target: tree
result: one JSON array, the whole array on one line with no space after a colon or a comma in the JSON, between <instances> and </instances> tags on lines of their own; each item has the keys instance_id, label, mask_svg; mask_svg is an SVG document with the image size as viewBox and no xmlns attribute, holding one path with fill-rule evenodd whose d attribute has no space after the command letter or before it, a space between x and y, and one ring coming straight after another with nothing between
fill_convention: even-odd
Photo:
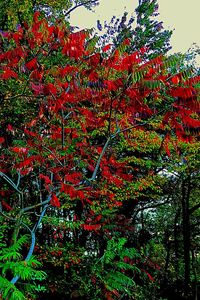
<instances>
[{"instance_id":1,"label":"tree","mask_svg":"<svg viewBox=\"0 0 200 300\"><path fill-rule=\"evenodd\" d=\"M161 266L159 277L162 297L169 299L174 295L177 298L186 299L190 299L192 295L197 295L198 275L197 267L198 261L199 245L196 241L199 233L198 226L198 222L196 218L198 216L199 202L196 196L199 192L199 186L198 182L199 172L199 165L198 161L199 153L199 144L198 139L192 144L187 144L179 141L177 145L179 152L178 156L174 146L174 140L170 147L171 155L162 163L163 168L159 175L163 182L162 193L161 198L151 200L143 205L140 204L136 211L143 211L143 217L145 225L145 229L151 233L151 238L149 242L145 241L144 248L147 253L149 253L149 258ZM138 218L138 225L140 225L140 218Z\"/></svg>"},{"instance_id":2,"label":"tree","mask_svg":"<svg viewBox=\"0 0 200 300\"><path fill-rule=\"evenodd\" d=\"M114 44L114 47L119 47L126 38L130 39L130 44L127 50L130 53L138 50L143 48L145 49L144 54L145 59L150 59L157 56L161 54L165 54L171 49L170 42L172 31L164 30L163 27L162 22L157 21L156 18L159 15L158 10L159 6L156 0L141 0L135 10L136 14L136 18L132 17L128 19L128 13L127 12L120 18L113 17L110 23L105 22L104 27L106 31L100 38L100 43L108 43L110 42ZM102 25L98 20L97 26L100 31L102 31ZM136 22L134 27L134 21Z\"/></svg>"},{"instance_id":3,"label":"tree","mask_svg":"<svg viewBox=\"0 0 200 300\"><path fill-rule=\"evenodd\" d=\"M155 57L161 54L167 53L171 48L169 41L173 32L168 30L163 30L163 22L159 22L154 18L159 15L158 10L159 6L156 0L146 1L148 0L139 0L139 4L136 9L137 19L137 25L135 29L135 37L133 43L135 48L138 49L145 47L149 50L148 53L148 57L151 58Z\"/></svg>"},{"instance_id":4,"label":"tree","mask_svg":"<svg viewBox=\"0 0 200 300\"><path fill-rule=\"evenodd\" d=\"M21 26L14 32L2 32L1 73L1 125L2 165L0 173L2 181L2 212L7 220L13 224L13 244L28 230L30 241L27 247L27 254L23 254L23 262L27 263L31 260L36 244L36 232L41 240L39 251L44 247L43 260L47 257L58 263L57 267L65 265L65 276L71 274L73 279L72 293L77 291L77 267L82 265L81 272L92 286L95 281L98 299L99 293L107 297L137 293L141 280L152 279L146 257L142 257L135 247L131 246L124 249L127 242L125 235L133 229L128 222L119 212L124 202L138 199L146 185L153 190L156 184L154 180L148 183L130 160L126 160L127 152L139 146L146 148L149 143L159 156L162 151L169 153L168 145L173 135L188 142L193 138L192 130L199 127L197 100L199 90L194 86L199 81L199 77L186 78L180 74L178 77L168 74L169 65L175 63L161 56L147 62L142 60L140 51L125 53L130 41L125 40L122 49L114 49L108 56L109 44L99 53L91 49L87 32L71 33L69 28L59 23L55 25L50 24L36 12L32 24L25 29ZM6 114L9 101L9 106L23 108L24 112L21 118L16 120ZM6 290L9 294L15 284L19 287L23 279L17 270ZM83 281L79 293L86 293L83 287L87 286ZM147 167L148 179L155 175ZM114 256L110 250L113 244L117 249ZM101 269L101 260L106 267L106 271ZM95 261L96 270L88 262ZM116 269L111 269L111 262L116 265ZM122 282L117 288L115 281ZM131 287L135 281L135 290ZM135 144L134 138L140 141ZM4 276L10 277L7 272ZM142 138L145 142L141 144Z\"/></svg>"},{"instance_id":5,"label":"tree","mask_svg":"<svg viewBox=\"0 0 200 300\"><path fill-rule=\"evenodd\" d=\"M15 29L19 25L23 26L24 22L29 22L32 20L34 12L38 10L42 12L46 15L56 17L62 19L62 21L69 18L71 12L81 6L85 7L85 8L90 10L99 4L99 0L60 0L56 1L52 0L51 1L39 0L25 0L21 1L11 0L13 1L2 0L0 6L0 27L2 30Z\"/></svg>"}]
</instances>

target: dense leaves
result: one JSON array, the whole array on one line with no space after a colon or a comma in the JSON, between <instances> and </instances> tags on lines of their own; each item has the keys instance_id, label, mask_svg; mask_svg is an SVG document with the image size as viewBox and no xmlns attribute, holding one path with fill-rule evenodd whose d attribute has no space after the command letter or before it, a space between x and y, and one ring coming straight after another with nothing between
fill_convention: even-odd
<instances>
[{"instance_id":1,"label":"dense leaves","mask_svg":"<svg viewBox=\"0 0 200 300\"><path fill-rule=\"evenodd\" d=\"M95 296L107 299L140 295L141 282L155 282L152 273L156 273L159 268L142 249L144 242L142 234L138 242L134 242L134 211L147 203L150 197L156 200L162 196L162 189L166 182L159 173L160 160L180 150L179 142L195 142L195 135L200 125L198 118L199 108L199 100L198 77L192 74L187 78L181 72L175 76L170 73L170 60L163 56L157 57L150 61L142 59L144 49L127 54L125 46L129 44L128 39L124 43L124 47L110 51L109 55L104 55L109 46L98 52L93 48L88 47L89 33L84 31L73 33L61 23L56 25L50 24L36 12L31 25L25 29L20 25L16 31L3 31L1 35L0 71L1 85L1 167L0 172L2 183L1 193L3 197L1 213L14 225L14 246L18 237L29 231L29 242L25 250L25 263L30 264L34 250L47 269L62 267L61 275L66 279L70 277L73 282L61 281L64 291L68 285L67 296L76 294L86 296L93 283L96 291ZM20 280L29 279L30 273L25 274L19 270L15 272L9 265L13 278L10 282L20 286ZM49 276L48 289L54 293L56 289L55 282L51 283L52 272ZM82 285L76 286L80 279ZM96 263L91 267L91 261ZM4 271L3 278L7 278Z\"/></svg>"}]
</instances>

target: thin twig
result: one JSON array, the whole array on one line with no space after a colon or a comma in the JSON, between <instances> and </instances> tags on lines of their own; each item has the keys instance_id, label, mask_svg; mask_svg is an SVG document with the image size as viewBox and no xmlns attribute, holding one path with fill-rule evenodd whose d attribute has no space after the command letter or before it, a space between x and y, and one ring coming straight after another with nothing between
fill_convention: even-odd
<instances>
[{"instance_id":1,"label":"thin twig","mask_svg":"<svg viewBox=\"0 0 200 300\"><path fill-rule=\"evenodd\" d=\"M0 171L0 176L1 176L16 190L19 194L23 194L22 193L18 188L18 187L7 175Z\"/></svg>"},{"instance_id":2,"label":"thin twig","mask_svg":"<svg viewBox=\"0 0 200 300\"><path fill-rule=\"evenodd\" d=\"M64 15L67 16L73 11L79 7L86 5L90 3L92 4L92 3L96 4L95 3L97 4L99 0L94 0L92 1L91 0L81 3L78 4L73 7L67 11Z\"/></svg>"}]
</instances>

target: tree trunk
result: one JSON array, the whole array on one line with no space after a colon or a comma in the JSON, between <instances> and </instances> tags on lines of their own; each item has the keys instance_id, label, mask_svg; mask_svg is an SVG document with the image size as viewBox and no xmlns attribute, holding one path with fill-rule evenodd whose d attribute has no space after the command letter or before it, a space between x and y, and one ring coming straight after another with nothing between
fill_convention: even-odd
<instances>
[{"instance_id":1,"label":"tree trunk","mask_svg":"<svg viewBox=\"0 0 200 300\"><path fill-rule=\"evenodd\" d=\"M182 183L182 200L181 198L182 204L182 214L183 234L183 239L184 259L184 292L186 299L189 295L190 289L190 247L190 221L189 206L190 188L191 190L190 181L190 176L188 176Z\"/></svg>"},{"instance_id":2,"label":"tree trunk","mask_svg":"<svg viewBox=\"0 0 200 300\"><path fill-rule=\"evenodd\" d=\"M176 275L176 280L179 280L180 276L179 271L179 266L180 252L180 248L179 250L180 245L180 241L178 236L180 232L179 225L180 212L180 208L177 208L176 214L174 220L174 251L175 257L174 264Z\"/></svg>"}]
</instances>

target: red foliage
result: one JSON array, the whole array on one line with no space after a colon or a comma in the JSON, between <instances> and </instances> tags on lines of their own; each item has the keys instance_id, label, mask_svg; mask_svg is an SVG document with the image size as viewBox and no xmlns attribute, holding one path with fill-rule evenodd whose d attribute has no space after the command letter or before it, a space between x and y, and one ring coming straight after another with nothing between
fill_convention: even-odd
<instances>
[{"instance_id":1,"label":"red foliage","mask_svg":"<svg viewBox=\"0 0 200 300\"><path fill-rule=\"evenodd\" d=\"M74 222L81 220L83 214L85 218L81 226L82 231L104 232L111 239L109 223L112 218L108 216L106 222L102 210L112 212L113 208L117 210L128 199L134 199L146 189L140 184L131 191L127 187L133 182L137 183L137 167L126 158L126 151L139 152L142 143L138 146L137 139L144 139L144 147L148 148L148 143L155 143L155 136L151 140L144 132L152 133L154 126L156 135L165 135L163 146L168 156L170 155L169 145L171 140L171 134L179 139L190 140L194 135L187 130L200 128L200 122L197 118L199 112L198 89L193 86L200 78L195 76L185 81L178 75L170 77L162 55L147 62L142 62L142 56L147 49L132 53L127 53L118 49L112 50L108 44L99 53L95 50L87 50L88 33L82 31L71 34L66 27L49 25L47 21L41 18L39 13L35 13L32 26L25 31L21 30L3 37L7 44L12 40L12 47L3 49L0 55L1 66L0 77L8 92L5 96L22 105L22 122L14 120L7 125L5 116L5 132L0 136L1 149L10 136L11 143L3 150L3 166L6 174L12 174L16 183L17 173L21 174L18 179L22 181L22 191L27 186L26 203L32 207L34 200L37 207L41 205L40 192L44 199L51 194L50 204L57 208L61 207L60 198L64 208L74 209ZM121 213L116 221L116 230L131 230L128 220L124 221ZM8 197L2 204L6 209L11 210ZM136 129L141 129L135 139L133 134ZM150 280L155 280L148 272L144 270ZM18 192L18 187L13 183L12 187ZM128 45L130 41L126 40L123 46ZM106 58L102 51L108 51ZM18 208L21 203L16 199ZM104 229L104 221L108 228ZM117 292L110 293L117 296ZM38 185L37 193L34 193Z\"/></svg>"},{"instance_id":2,"label":"red foliage","mask_svg":"<svg viewBox=\"0 0 200 300\"><path fill-rule=\"evenodd\" d=\"M58 198L55 194L52 194L51 200L50 203L51 205L56 207L60 207L60 202Z\"/></svg>"},{"instance_id":3,"label":"red foliage","mask_svg":"<svg viewBox=\"0 0 200 300\"><path fill-rule=\"evenodd\" d=\"M52 184L52 182L49 177L42 174L39 174L39 178L44 180L45 182L45 184Z\"/></svg>"},{"instance_id":4,"label":"red foliage","mask_svg":"<svg viewBox=\"0 0 200 300\"><path fill-rule=\"evenodd\" d=\"M101 224L97 224L91 225L84 224L82 225L84 229L84 230L91 231L96 231L100 229L101 228Z\"/></svg>"},{"instance_id":5,"label":"red foliage","mask_svg":"<svg viewBox=\"0 0 200 300\"><path fill-rule=\"evenodd\" d=\"M154 282L154 278L150 275L152 274L148 274L150 273L145 270L143 268L142 271L144 271L147 275L150 281Z\"/></svg>"},{"instance_id":6,"label":"red foliage","mask_svg":"<svg viewBox=\"0 0 200 300\"><path fill-rule=\"evenodd\" d=\"M11 69L7 67L5 67L4 66L3 71L4 72L0 73L0 78L3 80L7 80L11 78L18 78L18 76L16 72Z\"/></svg>"},{"instance_id":7,"label":"red foliage","mask_svg":"<svg viewBox=\"0 0 200 300\"><path fill-rule=\"evenodd\" d=\"M102 49L103 53L104 52L108 51L111 47L110 43L109 45L104 46Z\"/></svg>"},{"instance_id":8,"label":"red foliage","mask_svg":"<svg viewBox=\"0 0 200 300\"><path fill-rule=\"evenodd\" d=\"M13 208L7 203L3 200L1 200L2 207L6 209L7 211L11 211Z\"/></svg>"},{"instance_id":9,"label":"red foliage","mask_svg":"<svg viewBox=\"0 0 200 300\"><path fill-rule=\"evenodd\" d=\"M36 69L38 64L37 63L37 58L36 57L34 58L30 61L25 64L25 65L28 70L32 70Z\"/></svg>"},{"instance_id":10,"label":"red foliage","mask_svg":"<svg viewBox=\"0 0 200 300\"><path fill-rule=\"evenodd\" d=\"M5 138L4 137L0 137L0 144L3 144L5 140Z\"/></svg>"}]
</instances>

